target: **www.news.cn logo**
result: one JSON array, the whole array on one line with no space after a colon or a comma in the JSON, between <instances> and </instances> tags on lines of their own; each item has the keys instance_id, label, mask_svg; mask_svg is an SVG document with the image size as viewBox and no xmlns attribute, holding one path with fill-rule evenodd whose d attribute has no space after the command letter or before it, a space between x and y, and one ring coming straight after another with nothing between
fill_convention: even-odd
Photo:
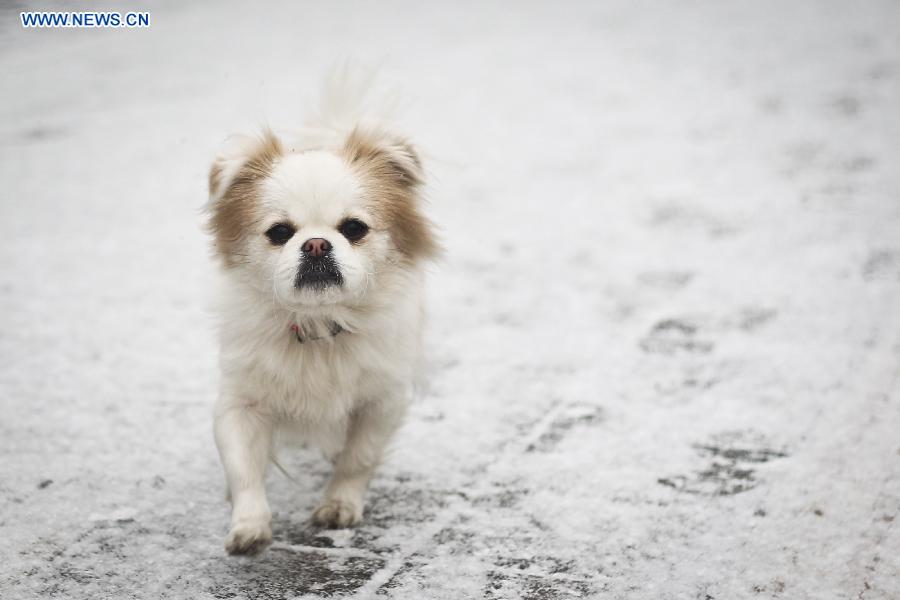
<instances>
[{"instance_id":1,"label":"www.news.cn logo","mask_svg":"<svg viewBox=\"0 0 900 600\"><path fill-rule=\"evenodd\" d=\"M112 12L22 12L20 15L23 28L107 28L114 27L145 28L150 27L150 12L130 12L126 13Z\"/></svg>"}]
</instances>

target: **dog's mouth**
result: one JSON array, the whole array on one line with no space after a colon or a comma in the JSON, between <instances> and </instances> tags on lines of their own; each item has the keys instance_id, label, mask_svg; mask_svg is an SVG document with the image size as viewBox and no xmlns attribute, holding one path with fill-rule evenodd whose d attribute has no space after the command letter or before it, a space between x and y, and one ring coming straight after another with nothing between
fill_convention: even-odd
<instances>
[{"instance_id":1,"label":"dog's mouth","mask_svg":"<svg viewBox=\"0 0 900 600\"><path fill-rule=\"evenodd\" d=\"M295 288L301 290L308 289L319 290L335 286L340 286L343 282L342 275L333 260L326 258L317 260L307 260L302 263L295 279Z\"/></svg>"}]
</instances>

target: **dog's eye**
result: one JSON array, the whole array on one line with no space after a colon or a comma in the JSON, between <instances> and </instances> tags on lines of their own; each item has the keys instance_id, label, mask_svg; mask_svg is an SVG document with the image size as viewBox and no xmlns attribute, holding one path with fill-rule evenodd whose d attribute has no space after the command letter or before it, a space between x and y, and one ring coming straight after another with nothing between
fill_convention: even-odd
<instances>
[{"instance_id":1,"label":"dog's eye","mask_svg":"<svg viewBox=\"0 0 900 600\"><path fill-rule=\"evenodd\" d=\"M363 238L369 232L369 227L363 222L357 219L351 219L344 220L338 227L339 232L351 242L355 242Z\"/></svg>"},{"instance_id":2,"label":"dog's eye","mask_svg":"<svg viewBox=\"0 0 900 600\"><path fill-rule=\"evenodd\" d=\"M270 242L274 245L279 246L283 245L289 241L296 231L294 227L289 224L283 223L278 223L269 228L265 233Z\"/></svg>"}]
</instances>

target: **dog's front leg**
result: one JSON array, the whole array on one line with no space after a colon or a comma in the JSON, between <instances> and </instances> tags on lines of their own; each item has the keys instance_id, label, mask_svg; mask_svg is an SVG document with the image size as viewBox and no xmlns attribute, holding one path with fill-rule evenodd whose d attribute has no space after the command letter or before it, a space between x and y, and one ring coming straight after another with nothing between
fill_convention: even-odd
<instances>
[{"instance_id":1,"label":"dog's front leg","mask_svg":"<svg viewBox=\"0 0 900 600\"><path fill-rule=\"evenodd\" d=\"M355 411L351 418L344 447L334 460L334 471L327 488L323 502L313 513L313 522L320 526L344 528L359 523L362 518L365 495L370 481L390 438L401 422L405 406L402 401L394 403L382 402L372 403Z\"/></svg>"},{"instance_id":2,"label":"dog's front leg","mask_svg":"<svg viewBox=\"0 0 900 600\"><path fill-rule=\"evenodd\" d=\"M272 537L270 526L271 515L265 492L265 478L271 450L272 436L272 424L270 418L253 408L242 405L222 406L217 412L215 420L215 438L222 463L225 471L229 495L232 505L231 529L225 541L225 548L229 554L256 554L271 543Z\"/></svg>"}]
</instances>

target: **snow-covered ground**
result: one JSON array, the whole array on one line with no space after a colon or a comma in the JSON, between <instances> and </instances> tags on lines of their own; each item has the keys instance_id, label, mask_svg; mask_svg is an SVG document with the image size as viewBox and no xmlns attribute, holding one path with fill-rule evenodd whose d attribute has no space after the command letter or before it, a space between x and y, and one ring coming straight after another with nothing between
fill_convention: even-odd
<instances>
[{"instance_id":1,"label":"snow-covered ground","mask_svg":"<svg viewBox=\"0 0 900 600\"><path fill-rule=\"evenodd\" d=\"M897 599L900 587L900 5L892 0L865 2L653 2L619 0L581 3L297 2L289 5L153 3L151 30L22 30L15 7L0 9L0 366L0 593L1 598L284 598L353 595L359 598ZM345 57L374 63L407 95L406 130L423 149L431 173L430 206L449 252L431 279L430 353L425 386L373 487L365 524L353 531L316 531L306 524L328 474L327 464L312 450L283 457L296 483L274 471L269 480L276 541L259 559L226 558L221 547L229 516L209 422L217 375L208 295L211 267L200 214L209 159L227 133L298 124L325 68Z\"/></svg>"}]
</instances>

